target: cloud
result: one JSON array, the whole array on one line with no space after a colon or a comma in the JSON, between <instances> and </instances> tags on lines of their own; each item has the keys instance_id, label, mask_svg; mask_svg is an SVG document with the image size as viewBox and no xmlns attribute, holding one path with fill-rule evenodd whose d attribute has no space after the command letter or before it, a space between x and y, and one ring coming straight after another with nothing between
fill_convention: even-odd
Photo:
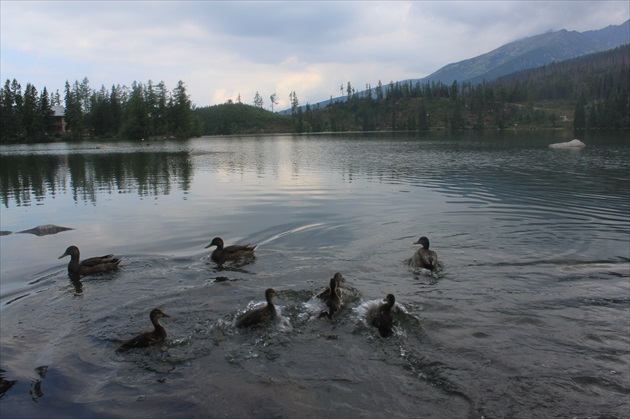
<instances>
[{"instance_id":1,"label":"cloud","mask_svg":"<svg viewBox=\"0 0 630 419\"><path fill-rule=\"evenodd\" d=\"M89 78L92 89L114 84L129 85L133 82L162 81L172 90L180 79L185 82L192 99L198 107L237 99L239 93L244 103L251 103L257 90L265 100L274 92L281 101L276 109L288 107L288 94L295 90L301 103L314 103L339 94L339 86L349 81L360 90L366 85L426 76L445 65L488 52L514 40L558 29L585 31L622 23L630 17L628 1L392 1L386 2L326 1L110 1L1 1L0 6L1 71L3 80L16 78L21 84L32 83L39 89L62 90L65 82Z\"/></svg>"}]
</instances>

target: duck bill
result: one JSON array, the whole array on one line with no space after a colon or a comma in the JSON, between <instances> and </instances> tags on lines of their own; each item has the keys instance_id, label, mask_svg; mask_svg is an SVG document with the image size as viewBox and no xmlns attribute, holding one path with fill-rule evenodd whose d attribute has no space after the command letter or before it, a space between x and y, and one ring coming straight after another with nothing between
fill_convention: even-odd
<instances>
[{"instance_id":1,"label":"duck bill","mask_svg":"<svg viewBox=\"0 0 630 419\"><path fill-rule=\"evenodd\" d=\"M414 244L421 244L419 240L413 243Z\"/></svg>"},{"instance_id":2,"label":"duck bill","mask_svg":"<svg viewBox=\"0 0 630 419\"><path fill-rule=\"evenodd\" d=\"M60 256L57 258L60 259L69 255L67 252L65 252Z\"/></svg>"},{"instance_id":3,"label":"duck bill","mask_svg":"<svg viewBox=\"0 0 630 419\"><path fill-rule=\"evenodd\" d=\"M215 245L211 243L212 244L210 244L206 246L205 247L205 248L209 248Z\"/></svg>"}]
</instances>

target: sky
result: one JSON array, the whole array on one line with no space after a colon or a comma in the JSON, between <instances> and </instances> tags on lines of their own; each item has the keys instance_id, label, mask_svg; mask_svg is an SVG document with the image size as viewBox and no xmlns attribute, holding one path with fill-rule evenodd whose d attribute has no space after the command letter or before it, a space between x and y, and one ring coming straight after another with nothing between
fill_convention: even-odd
<instances>
[{"instance_id":1,"label":"sky","mask_svg":"<svg viewBox=\"0 0 630 419\"><path fill-rule=\"evenodd\" d=\"M315 103L342 95L340 88L349 82L358 91L377 84L424 77L446 65L483 54L515 40L563 29L582 32L621 24L630 18L630 1L618 1L541 1L252 1L0 1L0 71L3 82L15 79L24 87L29 82L41 92L45 86L49 92L59 91L62 99L66 80L72 83L88 78L91 90L111 89L112 85L130 86L134 82L163 82L170 91L182 80L195 107L223 104L229 100L252 104L257 91L263 99L263 107L270 110L272 93L278 98L275 110L290 108L290 92L295 92L300 104Z\"/></svg>"}]
</instances>

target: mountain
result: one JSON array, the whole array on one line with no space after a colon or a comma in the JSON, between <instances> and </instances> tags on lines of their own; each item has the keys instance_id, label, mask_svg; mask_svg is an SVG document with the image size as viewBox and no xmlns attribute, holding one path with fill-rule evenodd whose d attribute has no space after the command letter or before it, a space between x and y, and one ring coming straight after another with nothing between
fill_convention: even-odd
<instances>
[{"instance_id":1,"label":"mountain","mask_svg":"<svg viewBox=\"0 0 630 419\"><path fill-rule=\"evenodd\" d=\"M630 42L630 20L620 25L612 25L599 30L581 32L562 30L534 36L509 43L483 55L448 65L424 78L410 80L414 82L419 81L423 83L435 81L450 85L455 79L459 82L470 82L474 84L485 81L490 81L502 76L526 69L538 67L548 64L614 48Z\"/></svg>"},{"instance_id":2,"label":"mountain","mask_svg":"<svg viewBox=\"0 0 630 419\"><path fill-rule=\"evenodd\" d=\"M512 73L549 64L593 53L609 50L621 45L630 43L630 19L620 25L611 25L602 29L582 32L563 30L550 32L526 38L509 43L485 54L456 63L448 64L425 78L403 80L397 83L424 84L434 82L449 85L456 79L459 83L469 82L474 84L493 80ZM323 107L329 104L331 100L327 100L311 105ZM347 100L346 96L332 98L332 103ZM292 110L288 109L277 113L284 114L290 114ZM356 93L361 97L365 96L368 92L363 91ZM389 85L384 85L383 90L387 91ZM374 88L371 95L375 95ZM305 106L299 106L304 110Z\"/></svg>"}]
</instances>

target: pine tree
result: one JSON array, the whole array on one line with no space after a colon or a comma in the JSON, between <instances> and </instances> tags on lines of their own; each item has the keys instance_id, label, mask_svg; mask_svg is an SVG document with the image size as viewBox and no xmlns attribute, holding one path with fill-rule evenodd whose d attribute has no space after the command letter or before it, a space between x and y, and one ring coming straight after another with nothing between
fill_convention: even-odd
<instances>
[{"instance_id":1,"label":"pine tree","mask_svg":"<svg viewBox=\"0 0 630 419\"><path fill-rule=\"evenodd\" d=\"M69 82L66 80L64 102L66 110L65 116L66 118L67 128L73 139L83 139L83 112L79 98L76 92L70 86Z\"/></svg>"},{"instance_id":2,"label":"pine tree","mask_svg":"<svg viewBox=\"0 0 630 419\"><path fill-rule=\"evenodd\" d=\"M168 119L168 107L169 93L164 82L160 81L158 84L156 89L157 101L154 117L155 121L156 133L158 135L167 135L169 126Z\"/></svg>"},{"instance_id":3,"label":"pine tree","mask_svg":"<svg viewBox=\"0 0 630 419\"><path fill-rule=\"evenodd\" d=\"M124 107L122 132L125 137L131 139L143 139L148 137L149 129L149 118L145 100L144 87L141 83L134 82L132 85L132 91L129 100Z\"/></svg>"},{"instance_id":4,"label":"pine tree","mask_svg":"<svg viewBox=\"0 0 630 419\"><path fill-rule=\"evenodd\" d=\"M110 111L111 117L111 124L110 131L113 135L117 135L121 132L122 118L122 110L121 95L120 91L121 89L119 85L118 86L112 85L109 100Z\"/></svg>"},{"instance_id":5,"label":"pine tree","mask_svg":"<svg viewBox=\"0 0 630 419\"><path fill-rule=\"evenodd\" d=\"M262 109L263 105L263 100L261 96L257 90L254 99L254 106L256 106L258 108Z\"/></svg>"},{"instance_id":6,"label":"pine tree","mask_svg":"<svg viewBox=\"0 0 630 419\"><path fill-rule=\"evenodd\" d=\"M574 114L574 129L584 129L586 126L586 110L585 112L586 100L582 94L577 102L575 107Z\"/></svg>"},{"instance_id":7,"label":"pine tree","mask_svg":"<svg viewBox=\"0 0 630 419\"><path fill-rule=\"evenodd\" d=\"M379 102L380 101L383 99L383 89L381 80L379 80L376 89L376 98Z\"/></svg>"},{"instance_id":8,"label":"pine tree","mask_svg":"<svg viewBox=\"0 0 630 419\"><path fill-rule=\"evenodd\" d=\"M53 129L54 119L54 115L50 101L48 92L45 86L40 96L39 103L39 112L38 119L40 124L39 130L43 136L47 136L51 133Z\"/></svg>"},{"instance_id":9,"label":"pine tree","mask_svg":"<svg viewBox=\"0 0 630 419\"><path fill-rule=\"evenodd\" d=\"M274 110L274 105L277 105L278 103L277 97L276 93L275 93L270 96L271 108L272 113Z\"/></svg>"},{"instance_id":10,"label":"pine tree","mask_svg":"<svg viewBox=\"0 0 630 419\"><path fill-rule=\"evenodd\" d=\"M11 81L7 79L4 86L0 91L0 135L3 142L7 142L17 138L17 116L15 106L15 100L11 86Z\"/></svg>"},{"instance_id":11,"label":"pine tree","mask_svg":"<svg viewBox=\"0 0 630 419\"><path fill-rule=\"evenodd\" d=\"M178 137L184 137L196 135L198 130L198 126L192 111L192 104L187 93L184 82L180 80L176 88L173 90L171 104L171 132Z\"/></svg>"}]
</instances>

